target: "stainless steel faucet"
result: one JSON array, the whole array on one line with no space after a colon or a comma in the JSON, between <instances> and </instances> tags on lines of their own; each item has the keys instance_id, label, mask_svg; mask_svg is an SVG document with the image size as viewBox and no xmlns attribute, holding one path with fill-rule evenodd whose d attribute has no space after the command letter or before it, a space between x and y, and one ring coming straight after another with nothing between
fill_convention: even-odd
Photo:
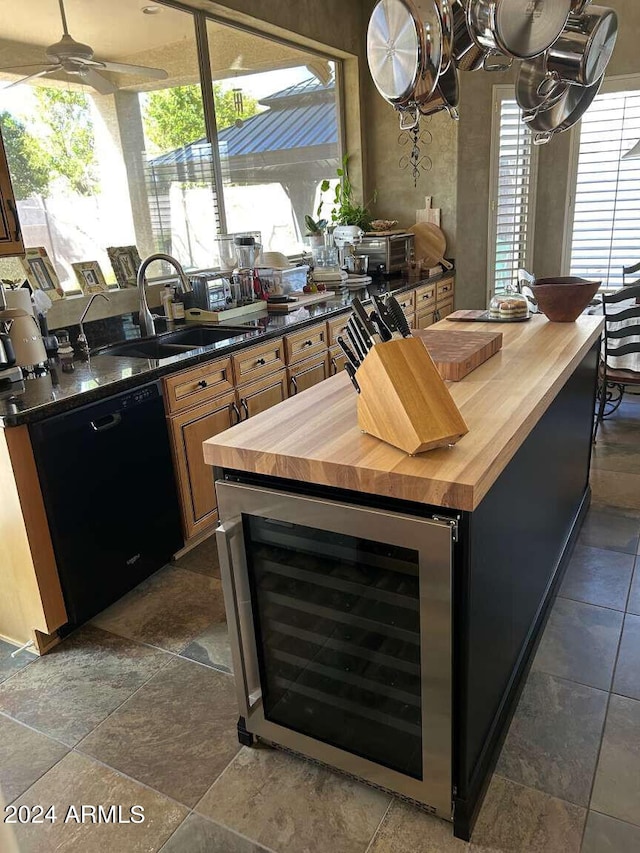
<instances>
[{"instance_id":1,"label":"stainless steel faucet","mask_svg":"<svg viewBox=\"0 0 640 853\"><path fill-rule=\"evenodd\" d=\"M88 351L88 344L86 336L84 332L83 323L95 299L100 297L110 302L109 296L102 292L95 292L90 298L80 318L79 322L80 332L77 341L81 348L85 347Z\"/></svg>"},{"instance_id":2,"label":"stainless steel faucet","mask_svg":"<svg viewBox=\"0 0 640 853\"><path fill-rule=\"evenodd\" d=\"M156 253L150 255L141 263L137 275L137 285L139 292L139 319L142 337L153 336L156 334L154 322L154 316L150 311L146 294L146 281L145 274L148 267L151 263L157 260L163 260L174 268L178 274L182 293L187 293L192 292L193 288L181 265L176 259L169 255L164 253Z\"/></svg>"}]
</instances>

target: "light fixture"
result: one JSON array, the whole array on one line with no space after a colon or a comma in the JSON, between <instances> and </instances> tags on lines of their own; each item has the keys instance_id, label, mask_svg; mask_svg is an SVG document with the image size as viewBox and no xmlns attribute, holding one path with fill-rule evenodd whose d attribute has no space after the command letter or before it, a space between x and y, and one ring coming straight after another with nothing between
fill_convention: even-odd
<instances>
[{"instance_id":1,"label":"light fixture","mask_svg":"<svg viewBox=\"0 0 640 853\"><path fill-rule=\"evenodd\" d=\"M234 88L232 91L233 94L234 106L237 116L242 116L244 110L243 93L241 88Z\"/></svg>"},{"instance_id":2,"label":"light fixture","mask_svg":"<svg viewBox=\"0 0 640 853\"><path fill-rule=\"evenodd\" d=\"M623 155L621 159L623 160L640 159L640 139L628 152Z\"/></svg>"},{"instance_id":3,"label":"light fixture","mask_svg":"<svg viewBox=\"0 0 640 853\"><path fill-rule=\"evenodd\" d=\"M157 5L148 5L141 8L142 13L146 15L155 15L160 13L161 7Z\"/></svg>"}]
</instances>

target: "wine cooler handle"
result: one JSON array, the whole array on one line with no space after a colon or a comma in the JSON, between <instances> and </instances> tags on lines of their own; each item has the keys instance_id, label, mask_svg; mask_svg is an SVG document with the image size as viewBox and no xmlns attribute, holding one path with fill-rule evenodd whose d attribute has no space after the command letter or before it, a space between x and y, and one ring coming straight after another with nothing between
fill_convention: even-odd
<instances>
[{"instance_id":1,"label":"wine cooler handle","mask_svg":"<svg viewBox=\"0 0 640 853\"><path fill-rule=\"evenodd\" d=\"M216 531L223 589L230 642L235 672L237 693L242 715L248 717L251 711L262 698L259 674L249 581L242 532L242 522L240 518L220 523Z\"/></svg>"}]
</instances>

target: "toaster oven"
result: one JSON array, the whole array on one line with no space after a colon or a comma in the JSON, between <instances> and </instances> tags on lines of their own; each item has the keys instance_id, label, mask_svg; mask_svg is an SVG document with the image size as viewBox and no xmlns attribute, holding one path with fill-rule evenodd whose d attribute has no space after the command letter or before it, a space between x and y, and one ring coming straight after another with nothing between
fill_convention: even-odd
<instances>
[{"instance_id":1,"label":"toaster oven","mask_svg":"<svg viewBox=\"0 0 640 853\"><path fill-rule=\"evenodd\" d=\"M368 267L370 272L376 272L389 276L398 274L402 272L410 258L414 239L414 235L409 233L399 233L386 235L363 235L361 242L357 247L357 255L367 255L369 259Z\"/></svg>"},{"instance_id":2,"label":"toaster oven","mask_svg":"<svg viewBox=\"0 0 640 853\"><path fill-rule=\"evenodd\" d=\"M231 307L233 301L230 278L218 273L202 273L191 277L191 282L194 290L196 307L206 311L219 312Z\"/></svg>"}]
</instances>

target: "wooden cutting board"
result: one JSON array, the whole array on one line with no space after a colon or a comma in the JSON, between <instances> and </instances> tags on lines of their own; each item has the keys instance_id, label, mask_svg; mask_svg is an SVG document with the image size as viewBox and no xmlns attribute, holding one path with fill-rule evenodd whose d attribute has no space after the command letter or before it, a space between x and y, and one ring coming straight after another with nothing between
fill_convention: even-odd
<instances>
[{"instance_id":1,"label":"wooden cutting board","mask_svg":"<svg viewBox=\"0 0 640 853\"><path fill-rule=\"evenodd\" d=\"M472 331L423 329L412 331L413 336L421 339L425 345L443 379L454 381L459 381L498 352L502 347L503 336L501 332L480 332Z\"/></svg>"},{"instance_id":2,"label":"wooden cutting board","mask_svg":"<svg viewBox=\"0 0 640 853\"><path fill-rule=\"evenodd\" d=\"M408 230L414 234L414 250L416 260L421 260L424 267L433 267L438 264L442 264L451 270L451 265L443 258L446 250L446 238L444 233L436 224L429 222L421 222L412 226Z\"/></svg>"},{"instance_id":3,"label":"wooden cutting board","mask_svg":"<svg viewBox=\"0 0 640 853\"><path fill-rule=\"evenodd\" d=\"M289 297L295 298L296 302L274 303L268 303L267 306L269 313L287 313L316 304L332 299L334 295L332 291L326 291L310 294L306 294L302 292L292 292L288 294Z\"/></svg>"}]
</instances>

